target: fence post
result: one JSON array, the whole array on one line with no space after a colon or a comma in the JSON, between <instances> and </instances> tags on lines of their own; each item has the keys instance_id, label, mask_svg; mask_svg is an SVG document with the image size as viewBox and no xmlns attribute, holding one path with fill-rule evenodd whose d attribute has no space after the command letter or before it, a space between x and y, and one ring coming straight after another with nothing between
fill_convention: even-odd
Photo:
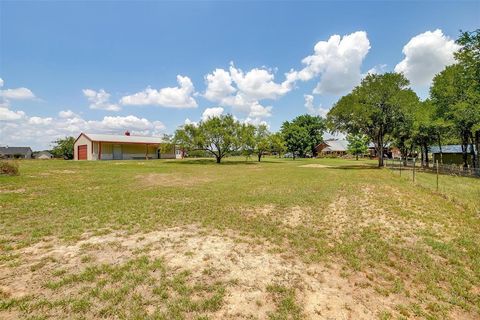
<instances>
[{"instance_id":1,"label":"fence post","mask_svg":"<svg viewBox=\"0 0 480 320\"><path fill-rule=\"evenodd\" d=\"M400 178L402 174L402 160L400 156L399 164L399 168Z\"/></svg>"},{"instance_id":2,"label":"fence post","mask_svg":"<svg viewBox=\"0 0 480 320\"><path fill-rule=\"evenodd\" d=\"M413 169L412 173L413 177L412 175L413 179L413 183L415 183L415 176L416 162L416 158L414 158L413 163Z\"/></svg>"},{"instance_id":3,"label":"fence post","mask_svg":"<svg viewBox=\"0 0 480 320\"><path fill-rule=\"evenodd\" d=\"M436 181L437 193L439 189L439 168L438 159L436 162L436 172L437 174Z\"/></svg>"}]
</instances>

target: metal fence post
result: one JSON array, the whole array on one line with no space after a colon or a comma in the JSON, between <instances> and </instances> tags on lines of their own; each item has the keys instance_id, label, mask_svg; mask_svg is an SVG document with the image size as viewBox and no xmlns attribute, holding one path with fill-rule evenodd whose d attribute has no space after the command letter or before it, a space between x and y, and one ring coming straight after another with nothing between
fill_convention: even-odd
<instances>
[{"instance_id":1,"label":"metal fence post","mask_svg":"<svg viewBox=\"0 0 480 320\"><path fill-rule=\"evenodd\" d=\"M439 187L439 168L438 159L436 162L436 171L437 175L436 180L436 185L437 191L438 193Z\"/></svg>"}]
</instances>

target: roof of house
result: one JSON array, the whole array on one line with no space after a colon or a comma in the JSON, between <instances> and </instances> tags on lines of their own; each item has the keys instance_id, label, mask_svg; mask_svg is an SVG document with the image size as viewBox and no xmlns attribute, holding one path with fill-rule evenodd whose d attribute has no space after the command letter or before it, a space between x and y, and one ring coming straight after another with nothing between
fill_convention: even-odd
<instances>
[{"instance_id":1,"label":"roof of house","mask_svg":"<svg viewBox=\"0 0 480 320\"><path fill-rule=\"evenodd\" d=\"M97 134L83 133L82 134L92 141L104 142L123 143L133 143L158 144L163 142L163 139L159 137L132 136L122 135L98 134Z\"/></svg>"},{"instance_id":2,"label":"roof of house","mask_svg":"<svg viewBox=\"0 0 480 320\"><path fill-rule=\"evenodd\" d=\"M340 152L347 151L348 145L348 141L346 140L325 140L324 143L328 146L321 150L322 151L327 151Z\"/></svg>"},{"instance_id":3,"label":"roof of house","mask_svg":"<svg viewBox=\"0 0 480 320\"><path fill-rule=\"evenodd\" d=\"M442 146L442 153L462 153L462 146L460 145L446 145ZM431 153L440 153L440 148L437 146L433 146L429 147ZM470 146L469 146L467 150L469 152L471 151ZM476 152L476 148L474 147L475 152Z\"/></svg>"},{"instance_id":4,"label":"roof of house","mask_svg":"<svg viewBox=\"0 0 480 320\"><path fill-rule=\"evenodd\" d=\"M0 154L7 155L12 155L27 154L32 152L31 148L29 147L0 147Z\"/></svg>"}]
</instances>

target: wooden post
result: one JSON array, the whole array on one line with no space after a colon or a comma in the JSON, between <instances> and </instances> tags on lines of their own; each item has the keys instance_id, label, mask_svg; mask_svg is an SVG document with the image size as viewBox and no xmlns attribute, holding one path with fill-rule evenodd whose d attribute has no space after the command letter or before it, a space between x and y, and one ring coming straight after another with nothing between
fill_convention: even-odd
<instances>
[{"instance_id":1,"label":"wooden post","mask_svg":"<svg viewBox=\"0 0 480 320\"><path fill-rule=\"evenodd\" d=\"M145 159L148 160L148 144L146 144L146 150Z\"/></svg>"},{"instance_id":2,"label":"wooden post","mask_svg":"<svg viewBox=\"0 0 480 320\"><path fill-rule=\"evenodd\" d=\"M412 173L413 177L412 175L413 179L413 183L415 183L415 176L416 162L416 158L414 158L413 165L413 169Z\"/></svg>"},{"instance_id":3,"label":"wooden post","mask_svg":"<svg viewBox=\"0 0 480 320\"><path fill-rule=\"evenodd\" d=\"M99 149L98 160L101 160L101 156L102 146L101 142L99 142Z\"/></svg>"},{"instance_id":4,"label":"wooden post","mask_svg":"<svg viewBox=\"0 0 480 320\"><path fill-rule=\"evenodd\" d=\"M436 180L436 187L438 193L439 187L439 168L438 159L436 162L436 171L437 175Z\"/></svg>"},{"instance_id":5,"label":"wooden post","mask_svg":"<svg viewBox=\"0 0 480 320\"><path fill-rule=\"evenodd\" d=\"M399 164L399 168L400 178L402 174L402 160L400 157Z\"/></svg>"}]
</instances>

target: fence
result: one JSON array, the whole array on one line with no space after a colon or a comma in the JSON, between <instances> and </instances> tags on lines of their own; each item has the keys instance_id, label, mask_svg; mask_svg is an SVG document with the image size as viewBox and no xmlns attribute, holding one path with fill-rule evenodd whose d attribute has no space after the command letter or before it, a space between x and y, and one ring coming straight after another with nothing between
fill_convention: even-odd
<instances>
[{"instance_id":1,"label":"fence","mask_svg":"<svg viewBox=\"0 0 480 320\"><path fill-rule=\"evenodd\" d=\"M462 166L441 164L437 162L422 166L418 159L389 159L384 161L385 167L389 169L398 177L407 181L411 181L414 186L432 190L455 203L460 204L464 207L473 209L473 211L480 215L480 170L473 168L463 168Z\"/></svg>"},{"instance_id":2,"label":"fence","mask_svg":"<svg viewBox=\"0 0 480 320\"><path fill-rule=\"evenodd\" d=\"M412 178L415 182L415 172L426 172L435 173L438 175L443 175L464 176L478 178L480 178L480 168L474 168L470 166L465 168L461 165L449 164L444 164L429 162L428 164L424 162L423 164L415 158L409 158L405 159L385 159L385 167L396 170L399 170L400 174L402 170L412 170Z\"/></svg>"}]
</instances>

